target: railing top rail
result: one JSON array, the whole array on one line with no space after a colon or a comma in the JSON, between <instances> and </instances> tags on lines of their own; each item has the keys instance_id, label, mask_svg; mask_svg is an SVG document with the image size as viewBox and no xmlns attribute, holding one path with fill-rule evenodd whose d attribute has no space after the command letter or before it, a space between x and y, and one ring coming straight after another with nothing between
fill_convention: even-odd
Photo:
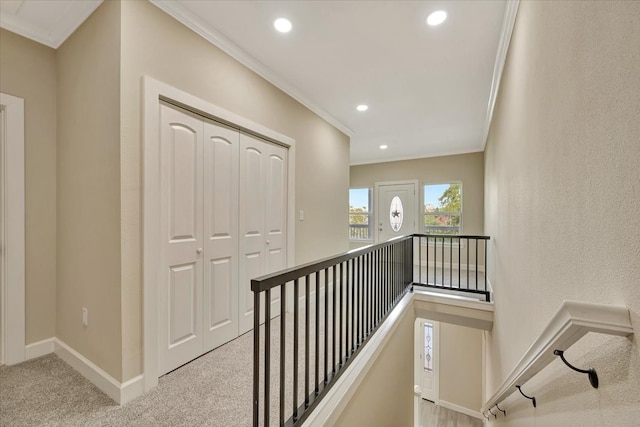
<instances>
[{"instance_id":1,"label":"railing top rail","mask_svg":"<svg viewBox=\"0 0 640 427\"><path fill-rule=\"evenodd\" d=\"M304 276L315 273L322 270L347 261L376 250L393 244L413 238L413 235L406 235L393 238L384 242L365 246L360 248L354 249L345 253L290 268L262 276L251 280L251 290L254 292L262 292Z\"/></svg>"}]
</instances>

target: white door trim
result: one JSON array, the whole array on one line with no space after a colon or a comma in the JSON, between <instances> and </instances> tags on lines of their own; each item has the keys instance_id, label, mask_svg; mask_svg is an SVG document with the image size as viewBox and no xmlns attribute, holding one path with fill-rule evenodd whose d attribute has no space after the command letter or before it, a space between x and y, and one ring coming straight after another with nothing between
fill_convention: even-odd
<instances>
[{"instance_id":1,"label":"white door trim","mask_svg":"<svg viewBox=\"0 0 640 427\"><path fill-rule=\"evenodd\" d=\"M294 232L295 220L295 140L181 90L146 76L142 76L143 101L143 227L143 360L144 392L151 389L158 384L158 331L157 327L158 315L158 297L157 288L160 253L160 217L159 213L160 197L160 159L159 154L160 128L160 99L168 101L260 137L287 147L289 152L288 170L287 255L287 268L295 264L295 236Z\"/></svg>"},{"instance_id":2,"label":"white door trim","mask_svg":"<svg viewBox=\"0 0 640 427\"><path fill-rule=\"evenodd\" d=\"M0 93L0 108L4 109L5 121L4 150L2 170L5 174L2 181L4 185L4 214L5 240L2 244L3 279L4 285L2 302L4 306L0 311L2 315L4 361L7 365L19 363L25 360L25 200L24 173L25 169L24 158L24 99Z\"/></svg>"},{"instance_id":3,"label":"white door trim","mask_svg":"<svg viewBox=\"0 0 640 427\"><path fill-rule=\"evenodd\" d=\"M420 222L420 204L421 200L419 192L419 180L404 180L400 181L376 182L374 185L374 199L372 203L374 207L373 211L374 213L374 225L377 224L378 219L377 204L379 200L379 189L381 186L396 185L400 185L413 184L415 193L415 211L416 219L412 233L416 233L417 224L421 223ZM379 227L375 226L374 234L376 243L379 242Z\"/></svg>"}]
</instances>

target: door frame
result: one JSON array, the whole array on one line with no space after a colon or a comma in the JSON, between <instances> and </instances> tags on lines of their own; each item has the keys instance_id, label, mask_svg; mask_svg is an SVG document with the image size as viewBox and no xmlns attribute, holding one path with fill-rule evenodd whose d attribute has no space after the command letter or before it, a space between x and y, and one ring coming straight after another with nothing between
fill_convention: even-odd
<instances>
[{"instance_id":1,"label":"door frame","mask_svg":"<svg viewBox=\"0 0 640 427\"><path fill-rule=\"evenodd\" d=\"M414 211L416 221L414 225L412 233L416 233L416 232L420 210L420 195L418 191L419 185L419 180L414 180L389 181L385 182L376 182L374 185L374 198L373 203L374 207L374 217L375 223L378 224L378 202L380 199L379 191L381 186L396 185L401 185L414 184L414 198L415 202ZM374 231L375 242L379 244L379 226L376 225Z\"/></svg>"},{"instance_id":2,"label":"door frame","mask_svg":"<svg viewBox=\"0 0 640 427\"><path fill-rule=\"evenodd\" d=\"M143 310L143 369L144 391L148 391L158 384L158 291L157 287L159 267L160 231L160 173L159 169L160 161L160 102L164 101L200 115L207 117L282 146L288 148L287 211L287 267L294 266L295 258L295 140L188 93L144 75L141 80L142 89L143 143Z\"/></svg>"},{"instance_id":3,"label":"door frame","mask_svg":"<svg viewBox=\"0 0 640 427\"><path fill-rule=\"evenodd\" d=\"M1 348L4 354L0 356L0 361L8 365L19 363L25 360L26 355L25 340L25 169L24 146L24 99L0 92L0 107L4 112L5 120L4 127L5 133L2 137L2 172L3 198L2 203L4 227L5 232L3 237L1 261L3 265L2 271L3 275L0 290L3 294L0 310L3 331L0 336L3 340Z\"/></svg>"}]
</instances>

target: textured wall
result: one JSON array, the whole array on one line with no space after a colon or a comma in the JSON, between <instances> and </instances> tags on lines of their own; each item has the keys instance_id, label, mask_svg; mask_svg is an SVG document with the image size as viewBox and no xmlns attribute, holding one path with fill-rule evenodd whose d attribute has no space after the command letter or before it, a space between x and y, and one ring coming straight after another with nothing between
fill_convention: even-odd
<instances>
[{"instance_id":1,"label":"textured wall","mask_svg":"<svg viewBox=\"0 0 640 427\"><path fill-rule=\"evenodd\" d=\"M413 425L414 396L413 392L414 374L414 328L415 316L410 306L402 314L396 329L377 357L370 370L360 384L356 392L335 422L334 426L354 427L358 426L377 427L408 427Z\"/></svg>"},{"instance_id":2,"label":"textured wall","mask_svg":"<svg viewBox=\"0 0 640 427\"><path fill-rule=\"evenodd\" d=\"M25 341L26 345L54 336L55 328L56 284L56 59L54 50L0 28L0 92L24 99L25 115L25 270L26 276L25 288L26 332Z\"/></svg>"},{"instance_id":3,"label":"textured wall","mask_svg":"<svg viewBox=\"0 0 640 427\"><path fill-rule=\"evenodd\" d=\"M640 2L592 2L521 2L485 155L485 230L491 237L489 276L495 292L495 322L493 331L487 335L486 394L491 395L538 336L564 298L629 306L635 331L640 331L640 113ZM567 369L557 360L523 387L530 394L537 395L538 407L535 411L525 399L513 398L508 417L497 422L517 426L636 426L640 417L640 351L637 340L592 334L567 351L567 358L580 367L594 366L600 375L600 389L591 389L585 377Z\"/></svg>"},{"instance_id":4,"label":"textured wall","mask_svg":"<svg viewBox=\"0 0 640 427\"><path fill-rule=\"evenodd\" d=\"M57 313L56 336L118 380L122 378L120 239L120 58L119 3L109 1L102 4L57 51L58 124L57 155ZM89 310L89 327L82 327L82 306Z\"/></svg>"},{"instance_id":5,"label":"textured wall","mask_svg":"<svg viewBox=\"0 0 640 427\"><path fill-rule=\"evenodd\" d=\"M481 330L440 322L440 392L439 396L440 400L458 405L473 411L479 412L482 405L482 346L483 334Z\"/></svg>"},{"instance_id":6,"label":"textured wall","mask_svg":"<svg viewBox=\"0 0 640 427\"><path fill-rule=\"evenodd\" d=\"M296 140L296 159L295 202L296 211L305 210L305 221L296 221L295 263L302 263L345 251L348 247L347 229L349 165L349 139L318 116L247 68L148 2L138 1L122 1L122 58L121 113L122 133L121 148L122 232L123 370L125 380L141 373L142 351L142 230L141 107L141 77L147 75L242 116Z\"/></svg>"}]
</instances>

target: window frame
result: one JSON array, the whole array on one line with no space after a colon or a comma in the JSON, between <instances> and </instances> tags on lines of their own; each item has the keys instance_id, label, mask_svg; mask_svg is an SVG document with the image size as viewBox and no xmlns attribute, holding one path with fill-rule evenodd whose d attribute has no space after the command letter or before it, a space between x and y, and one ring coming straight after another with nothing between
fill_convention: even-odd
<instances>
[{"instance_id":1,"label":"window frame","mask_svg":"<svg viewBox=\"0 0 640 427\"><path fill-rule=\"evenodd\" d=\"M451 236L459 236L463 235L463 225L464 197L464 189L462 181L452 180L453 181L437 182L425 183L422 187L423 190L421 195L423 199L422 202L422 221L421 234L435 235L444 237ZM460 212L443 212L447 216L451 216L456 215L460 217L457 234L447 234L427 233L426 217L429 215L434 216L435 214L426 212L426 205L425 194L427 186L444 185L456 184L460 186ZM448 245L449 241L444 243ZM435 243L440 245L443 243ZM456 241L454 245L458 244Z\"/></svg>"},{"instance_id":2,"label":"window frame","mask_svg":"<svg viewBox=\"0 0 640 427\"><path fill-rule=\"evenodd\" d=\"M374 218L372 209L373 195L373 189L370 187L350 187L348 191L355 190L367 190L368 194L368 204L366 213L351 213L349 210L348 214L349 242L371 242L374 240L373 235L373 228ZM351 220L352 215L362 215L366 216L367 220L367 238L352 237L351 230L352 225ZM351 208L351 200L349 197L349 208Z\"/></svg>"}]
</instances>

